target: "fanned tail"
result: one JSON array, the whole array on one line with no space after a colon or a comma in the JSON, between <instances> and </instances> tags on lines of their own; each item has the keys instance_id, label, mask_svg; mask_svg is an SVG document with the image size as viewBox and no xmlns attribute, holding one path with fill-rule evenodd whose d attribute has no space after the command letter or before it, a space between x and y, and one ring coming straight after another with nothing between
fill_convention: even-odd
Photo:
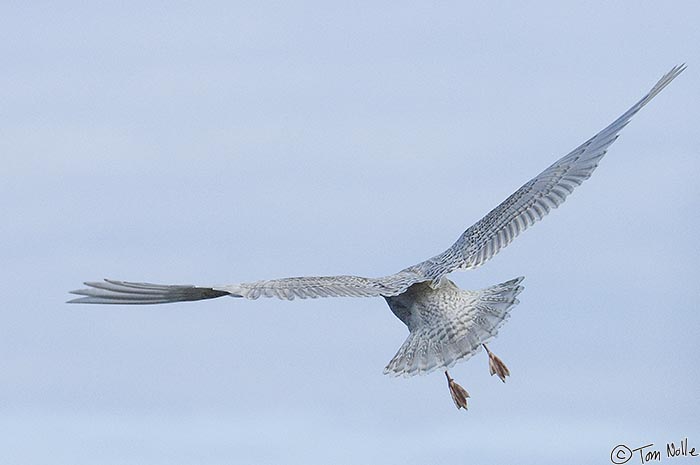
<instances>
[{"instance_id":1,"label":"fanned tail","mask_svg":"<svg viewBox=\"0 0 700 465\"><path fill-rule=\"evenodd\" d=\"M520 277L500 284L476 291L459 291L462 305L455 313L441 315L439 320L413 328L406 340L384 370L385 374L409 376L426 374L436 369L446 369L452 366L458 361L468 359L480 350L482 345L495 337L499 329L507 319L510 311L518 302L516 296L524 289L520 284L524 278Z\"/></svg>"}]
</instances>

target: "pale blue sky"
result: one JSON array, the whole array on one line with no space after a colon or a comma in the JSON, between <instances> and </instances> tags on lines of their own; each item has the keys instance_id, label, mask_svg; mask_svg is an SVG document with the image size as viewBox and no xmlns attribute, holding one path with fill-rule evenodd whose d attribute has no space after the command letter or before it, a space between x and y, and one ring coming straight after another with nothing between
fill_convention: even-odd
<instances>
[{"instance_id":1,"label":"pale blue sky","mask_svg":"<svg viewBox=\"0 0 700 465\"><path fill-rule=\"evenodd\" d=\"M0 9L0 124L3 290L0 332L0 462L30 464L255 464L607 463L614 444L660 444L687 436L700 446L698 270L698 102L700 98L700 11L694 2L585 2L427 2L414 5L322 2L4 2ZM451 372L472 394L468 413L455 411L441 373L413 379L388 379L381 371L408 333L381 299L251 302L228 299L153 307L67 306L68 291L100 277L171 283L215 284L308 274L386 275L444 250L469 226L535 174L619 116L675 64L687 61L689 68L630 123L594 175L562 206L479 270L451 276L461 287L476 289L525 274L521 303L491 347L512 369L507 384L490 377L483 352Z\"/></svg>"}]
</instances>

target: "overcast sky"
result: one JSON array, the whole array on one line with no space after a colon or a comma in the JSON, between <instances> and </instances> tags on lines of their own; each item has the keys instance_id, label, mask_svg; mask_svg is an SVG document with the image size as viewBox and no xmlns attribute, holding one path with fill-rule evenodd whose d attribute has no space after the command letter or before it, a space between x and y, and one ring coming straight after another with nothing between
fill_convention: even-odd
<instances>
[{"instance_id":1,"label":"overcast sky","mask_svg":"<svg viewBox=\"0 0 700 465\"><path fill-rule=\"evenodd\" d=\"M686 437L700 447L698 265L700 47L697 2L588 2L427 2L412 5L365 2L4 2L0 8L0 154L0 248L3 304L0 309L0 462L23 464L418 464L434 463L605 464L615 444L659 447ZM624 112L668 70L683 61L689 68L632 121L593 176L562 205L481 269L451 276L464 289L478 289L524 274L525 292L491 348L512 370L506 384L491 376L483 352L451 371L471 395L469 412L455 410L442 374L396 380L381 373L408 333L380 298L281 302L228 299L150 307L66 306L70 290L102 277L168 283L217 284L311 274L387 275L442 251L465 229L536 174Z\"/></svg>"}]
</instances>

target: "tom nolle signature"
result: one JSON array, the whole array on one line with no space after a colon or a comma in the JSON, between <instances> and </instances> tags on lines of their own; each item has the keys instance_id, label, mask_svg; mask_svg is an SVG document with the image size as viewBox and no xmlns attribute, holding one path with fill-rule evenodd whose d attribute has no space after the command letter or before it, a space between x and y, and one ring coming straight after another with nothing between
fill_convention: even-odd
<instances>
[{"instance_id":1,"label":"tom nolle signature","mask_svg":"<svg viewBox=\"0 0 700 465\"><path fill-rule=\"evenodd\" d=\"M662 460L662 458L689 457L696 457L700 455L700 451L696 450L696 447L689 447L688 442L688 438L685 438L678 443L672 442L667 443L663 455L662 451L655 448L653 443L634 448L631 448L624 444L617 445L612 449L610 457L611 462L616 465L621 465L627 463L635 456L639 459L641 464Z\"/></svg>"}]
</instances>

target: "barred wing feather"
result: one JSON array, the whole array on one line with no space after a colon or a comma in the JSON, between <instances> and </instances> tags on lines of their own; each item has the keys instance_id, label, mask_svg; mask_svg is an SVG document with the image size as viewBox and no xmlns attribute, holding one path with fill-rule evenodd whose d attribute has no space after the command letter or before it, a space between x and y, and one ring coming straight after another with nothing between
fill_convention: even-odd
<instances>
[{"instance_id":1,"label":"barred wing feather","mask_svg":"<svg viewBox=\"0 0 700 465\"><path fill-rule=\"evenodd\" d=\"M167 285L121 281L106 279L102 282L88 282L84 283L88 288L70 292L84 297L72 299L69 303L112 304L155 304L210 299L228 295L234 297L241 297L249 299L256 299L262 297L273 297L286 300L326 297L370 297L398 295L412 284L424 280L421 276L411 272L402 272L381 278L369 278L354 276L298 277L219 286L203 287L188 285Z\"/></svg>"},{"instance_id":2,"label":"barred wing feather","mask_svg":"<svg viewBox=\"0 0 700 465\"><path fill-rule=\"evenodd\" d=\"M658 81L646 95L610 125L529 181L483 218L465 231L453 245L443 253L393 275L380 278L369 278L354 276L298 277L221 286L203 287L187 285L164 285L111 280L84 283L89 287L71 292L82 297L69 301L75 303L123 304L151 304L210 299L227 295L246 298L273 297L288 300L296 298L396 296L407 290L411 285L428 281L438 284L443 276L455 270L476 268L487 261L511 242L523 231L544 217L550 210L559 206L574 189L590 176L609 147L634 115L685 69L685 64L675 67Z\"/></svg>"},{"instance_id":3,"label":"barred wing feather","mask_svg":"<svg viewBox=\"0 0 700 465\"><path fill-rule=\"evenodd\" d=\"M544 217L550 210L559 207L576 187L589 178L608 149L634 115L685 69L685 64L675 67L660 79L650 91L626 112L604 129L587 141L557 161L524 185L474 225L467 229L451 247L441 254L409 268L417 271L434 280L454 270L475 268L483 264L511 242L522 232Z\"/></svg>"},{"instance_id":4,"label":"barred wing feather","mask_svg":"<svg viewBox=\"0 0 700 465\"><path fill-rule=\"evenodd\" d=\"M401 272L396 274L380 278L370 278L344 275L340 276L318 277L296 277L231 285L218 288L251 299L256 299L260 297L274 297L285 300L327 297L368 297L391 296L399 294L411 285L420 281L424 281L423 277L411 272Z\"/></svg>"}]
</instances>

